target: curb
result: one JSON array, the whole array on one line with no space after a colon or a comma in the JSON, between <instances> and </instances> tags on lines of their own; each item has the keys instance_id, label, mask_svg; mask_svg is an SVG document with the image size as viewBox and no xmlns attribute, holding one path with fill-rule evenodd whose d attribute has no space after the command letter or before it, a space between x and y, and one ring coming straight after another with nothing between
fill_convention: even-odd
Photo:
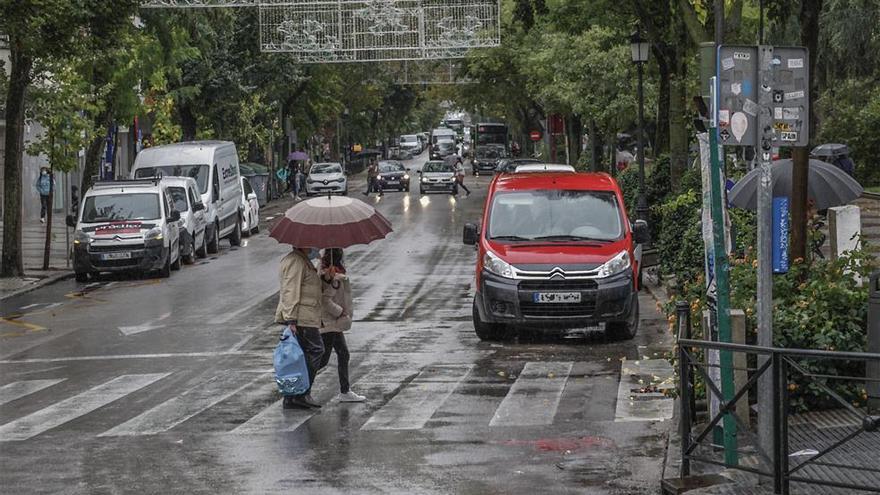
<instances>
[{"instance_id":1,"label":"curb","mask_svg":"<svg viewBox=\"0 0 880 495\"><path fill-rule=\"evenodd\" d=\"M863 191L862 195L861 193L861 198L873 200L880 200L880 193L876 193L867 191Z\"/></svg>"},{"instance_id":2,"label":"curb","mask_svg":"<svg viewBox=\"0 0 880 495\"><path fill-rule=\"evenodd\" d=\"M0 301L2 301L25 294L67 279L73 278L75 274L73 271L66 271L52 275L42 278L38 281L21 288L2 295L0 297Z\"/></svg>"}]
</instances>

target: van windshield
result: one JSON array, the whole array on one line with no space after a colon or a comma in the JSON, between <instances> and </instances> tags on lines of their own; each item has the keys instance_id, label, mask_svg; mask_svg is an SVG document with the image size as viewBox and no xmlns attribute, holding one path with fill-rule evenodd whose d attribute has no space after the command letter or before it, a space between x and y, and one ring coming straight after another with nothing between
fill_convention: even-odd
<instances>
[{"instance_id":1,"label":"van windshield","mask_svg":"<svg viewBox=\"0 0 880 495\"><path fill-rule=\"evenodd\" d=\"M196 180L201 195L207 193L209 169L208 165L200 164L194 164L192 165L172 165L138 168L135 172L135 178L144 178L158 176L161 172L161 176L190 177Z\"/></svg>"},{"instance_id":2,"label":"van windshield","mask_svg":"<svg viewBox=\"0 0 880 495\"><path fill-rule=\"evenodd\" d=\"M613 241L620 239L624 232L622 218L616 197L612 192L600 191L565 190L530 190L498 193L493 200L490 212L488 235L490 239L513 241L557 240L561 241L572 240Z\"/></svg>"},{"instance_id":3,"label":"van windshield","mask_svg":"<svg viewBox=\"0 0 880 495\"><path fill-rule=\"evenodd\" d=\"M85 199L81 221L85 223L131 220L155 220L161 217L159 205L159 195L155 193L123 193L106 195L90 196Z\"/></svg>"}]
</instances>

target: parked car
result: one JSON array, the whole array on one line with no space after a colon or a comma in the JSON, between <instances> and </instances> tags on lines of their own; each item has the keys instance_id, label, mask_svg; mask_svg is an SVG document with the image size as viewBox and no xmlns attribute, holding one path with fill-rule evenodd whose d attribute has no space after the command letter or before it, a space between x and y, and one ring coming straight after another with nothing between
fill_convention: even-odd
<instances>
[{"instance_id":1,"label":"parked car","mask_svg":"<svg viewBox=\"0 0 880 495\"><path fill-rule=\"evenodd\" d=\"M102 272L129 272L142 273L158 270L160 277L169 277L171 270L180 269L181 257L179 243L181 214L173 206L173 201L167 184L158 178L143 180L97 182L84 195L77 217L67 215L66 224L74 229L74 267L75 277L78 282L86 282L89 276L96 276Z\"/></svg>"},{"instance_id":2,"label":"parked car","mask_svg":"<svg viewBox=\"0 0 880 495\"><path fill-rule=\"evenodd\" d=\"M146 148L137 154L131 173L133 179L160 176L190 177L196 179L203 203L206 207L206 215L208 238L207 247L209 253L217 253L219 249L219 241L223 238L228 238L232 246L240 245L241 239L240 199L241 191L238 155L234 143L226 141L193 141Z\"/></svg>"},{"instance_id":3,"label":"parked car","mask_svg":"<svg viewBox=\"0 0 880 495\"><path fill-rule=\"evenodd\" d=\"M526 326L547 330L568 328L603 327L615 338L630 339L637 333L639 318L638 293L642 243L648 239L647 224L641 220L631 225L626 213L622 193L616 181L607 174L576 174L561 173L505 175L497 177L490 185L480 226L471 222L464 227L464 243L477 246L476 284L472 315L476 334L480 339L491 340L504 337L511 328Z\"/></svg>"},{"instance_id":4,"label":"parked car","mask_svg":"<svg viewBox=\"0 0 880 495\"><path fill-rule=\"evenodd\" d=\"M242 177L242 212L241 216L242 220L242 224L241 228L243 236L248 236L259 232L259 215L260 207L257 194L246 177Z\"/></svg>"},{"instance_id":5,"label":"parked car","mask_svg":"<svg viewBox=\"0 0 880 495\"><path fill-rule=\"evenodd\" d=\"M310 169L306 179L306 193L308 196L321 194L335 194L348 195L347 179L340 163L328 162L325 163L316 163Z\"/></svg>"},{"instance_id":6,"label":"parked car","mask_svg":"<svg viewBox=\"0 0 880 495\"><path fill-rule=\"evenodd\" d=\"M174 209L180 213L180 245L181 257L184 263L189 264L194 263L196 257L203 258L207 257L207 224L205 216L205 207L201 200L201 196L198 192L198 186L194 179L186 177L166 177L161 180L166 186L172 200Z\"/></svg>"},{"instance_id":7,"label":"parked car","mask_svg":"<svg viewBox=\"0 0 880 495\"><path fill-rule=\"evenodd\" d=\"M489 145L485 146L480 146L476 148L474 155L471 162L473 176L477 176L483 173L493 174L496 168L499 160L506 158L503 146L498 146Z\"/></svg>"},{"instance_id":8,"label":"parked car","mask_svg":"<svg viewBox=\"0 0 880 495\"><path fill-rule=\"evenodd\" d=\"M565 164L528 163L515 164L514 173L552 172L577 172L573 166Z\"/></svg>"},{"instance_id":9,"label":"parked car","mask_svg":"<svg viewBox=\"0 0 880 495\"><path fill-rule=\"evenodd\" d=\"M442 161L427 161L419 172L420 178L420 194L425 194L434 191L444 192L452 194L455 189L454 170L453 166Z\"/></svg>"},{"instance_id":10,"label":"parked car","mask_svg":"<svg viewBox=\"0 0 880 495\"><path fill-rule=\"evenodd\" d=\"M421 141L417 135L413 134L414 135L406 135L400 136L399 143L400 148L409 152L413 155L417 155L423 152L423 145Z\"/></svg>"},{"instance_id":11,"label":"parked car","mask_svg":"<svg viewBox=\"0 0 880 495\"><path fill-rule=\"evenodd\" d=\"M379 167L379 180L383 190L395 189L408 192L410 189L410 183L409 168L407 168L401 163L397 161L380 161L378 165Z\"/></svg>"},{"instance_id":12,"label":"parked car","mask_svg":"<svg viewBox=\"0 0 880 495\"><path fill-rule=\"evenodd\" d=\"M512 158L502 161L504 162L500 161L496 169L496 173L515 173L517 166L527 164L539 164L543 163L542 161L537 159L531 158Z\"/></svg>"}]
</instances>

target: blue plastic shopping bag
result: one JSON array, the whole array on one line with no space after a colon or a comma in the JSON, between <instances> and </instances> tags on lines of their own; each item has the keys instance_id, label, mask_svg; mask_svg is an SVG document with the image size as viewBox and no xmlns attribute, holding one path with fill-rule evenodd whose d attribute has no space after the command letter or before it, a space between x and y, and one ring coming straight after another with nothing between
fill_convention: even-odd
<instances>
[{"instance_id":1,"label":"blue plastic shopping bag","mask_svg":"<svg viewBox=\"0 0 880 495\"><path fill-rule=\"evenodd\" d=\"M300 395L306 393L309 388L309 379L305 356L296 338L291 331L288 325L283 331L278 344L274 352L274 363L276 382L281 393L286 396L291 395Z\"/></svg>"}]
</instances>

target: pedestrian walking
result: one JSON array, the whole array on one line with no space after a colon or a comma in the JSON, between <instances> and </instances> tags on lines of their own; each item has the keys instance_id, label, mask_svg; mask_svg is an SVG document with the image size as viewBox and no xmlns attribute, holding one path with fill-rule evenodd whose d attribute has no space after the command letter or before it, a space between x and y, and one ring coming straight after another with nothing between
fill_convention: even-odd
<instances>
[{"instance_id":1,"label":"pedestrian walking","mask_svg":"<svg viewBox=\"0 0 880 495\"><path fill-rule=\"evenodd\" d=\"M324 351L319 370L328 364L332 354L335 350L337 357L337 365L340 389L339 402L363 402L366 398L350 390L349 373L349 365L350 357L344 333L352 327L352 299L351 286L343 262L343 250L339 248L329 248L324 250L321 266L322 296L322 326L320 330L324 347Z\"/></svg>"},{"instance_id":2,"label":"pedestrian walking","mask_svg":"<svg viewBox=\"0 0 880 495\"><path fill-rule=\"evenodd\" d=\"M455 180L455 194L458 195L458 186L465 190L466 194L465 198L468 197L471 193L468 187L464 183L464 178L466 174L463 164L462 159L459 157L454 166Z\"/></svg>"},{"instance_id":3,"label":"pedestrian walking","mask_svg":"<svg viewBox=\"0 0 880 495\"><path fill-rule=\"evenodd\" d=\"M53 179L50 175L48 167L41 167L40 174L37 179L35 186L40 198L41 211L40 216L40 222L45 223L48 210L50 206L50 194L53 184Z\"/></svg>"},{"instance_id":4,"label":"pedestrian walking","mask_svg":"<svg viewBox=\"0 0 880 495\"><path fill-rule=\"evenodd\" d=\"M304 249L295 247L280 262L280 285L279 300L275 315L276 323L288 326L296 337L306 357L310 387L304 394L284 397L283 408L318 408L322 407L311 397L310 392L324 352L323 342L320 332L322 307L321 278L311 260L319 255L316 249Z\"/></svg>"},{"instance_id":5,"label":"pedestrian walking","mask_svg":"<svg viewBox=\"0 0 880 495\"><path fill-rule=\"evenodd\" d=\"M304 190L303 183L304 185L302 166L298 163L294 165L294 170L292 174L292 178L294 194L294 199L299 200L301 199L301 195L304 194Z\"/></svg>"},{"instance_id":6,"label":"pedestrian walking","mask_svg":"<svg viewBox=\"0 0 880 495\"><path fill-rule=\"evenodd\" d=\"M379 170L378 161L376 158L372 158L367 169L367 190L363 194L366 196L373 192L377 192L379 196L384 196L379 178Z\"/></svg>"}]
</instances>

